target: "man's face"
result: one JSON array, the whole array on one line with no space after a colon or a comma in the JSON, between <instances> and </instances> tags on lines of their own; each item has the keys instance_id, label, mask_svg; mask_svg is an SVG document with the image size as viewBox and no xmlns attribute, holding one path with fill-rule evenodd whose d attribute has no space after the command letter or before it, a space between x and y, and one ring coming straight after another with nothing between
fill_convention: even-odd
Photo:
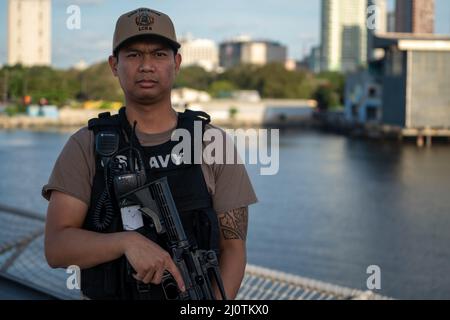
<instances>
[{"instance_id":1,"label":"man's face","mask_svg":"<svg viewBox=\"0 0 450 320\"><path fill-rule=\"evenodd\" d=\"M132 101L142 104L153 104L164 100L170 98L170 94L175 77L179 70L182 57L178 54L175 55L173 50L163 42L155 40L138 40L120 49L118 55L118 59L112 56L108 59L114 75L118 77L122 88L128 101Z\"/></svg>"}]
</instances>

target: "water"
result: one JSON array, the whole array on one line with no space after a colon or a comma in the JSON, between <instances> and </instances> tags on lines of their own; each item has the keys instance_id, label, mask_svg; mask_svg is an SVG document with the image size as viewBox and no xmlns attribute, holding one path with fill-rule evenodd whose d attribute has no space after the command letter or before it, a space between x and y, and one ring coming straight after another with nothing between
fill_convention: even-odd
<instances>
[{"instance_id":1,"label":"water","mask_svg":"<svg viewBox=\"0 0 450 320\"><path fill-rule=\"evenodd\" d=\"M288 132L280 136L280 170L276 176L260 176L259 166L249 165L248 170L260 202L250 208L248 244L248 262L255 264L358 289L366 289L367 267L376 264L381 270L381 289L375 292L397 298L450 298L450 278L447 274L450 264L450 145L441 145L420 149L411 144L383 143L349 139L344 137L313 132ZM46 183L54 162L68 137L69 133L18 131L0 132L0 202L45 213L46 203L40 196L41 186Z\"/></svg>"}]
</instances>

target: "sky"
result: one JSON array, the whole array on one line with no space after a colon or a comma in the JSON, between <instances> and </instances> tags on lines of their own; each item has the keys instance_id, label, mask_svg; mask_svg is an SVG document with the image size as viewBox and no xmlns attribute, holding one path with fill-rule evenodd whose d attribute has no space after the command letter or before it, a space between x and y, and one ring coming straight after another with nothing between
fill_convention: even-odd
<instances>
[{"instance_id":1,"label":"sky","mask_svg":"<svg viewBox=\"0 0 450 320\"><path fill-rule=\"evenodd\" d=\"M309 52L309 48L320 43L320 0L158 0L148 1L86 0L52 0L52 65L61 68L67 68L82 60L89 64L105 60L110 53L113 32L116 20L121 14L139 7L148 7L167 13L174 22L178 38L189 33L196 38L205 38L220 42L241 35L248 35L253 38L273 40L287 46L289 58L300 59ZM436 0L436 33L450 34L450 0ZM7 0L0 0L0 65L7 62ZM81 12L81 29L70 30L65 26L69 15L66 10L72 4L79 5ZM391 8L393 0L389 0Z\"/></svg>"}]
</instances>

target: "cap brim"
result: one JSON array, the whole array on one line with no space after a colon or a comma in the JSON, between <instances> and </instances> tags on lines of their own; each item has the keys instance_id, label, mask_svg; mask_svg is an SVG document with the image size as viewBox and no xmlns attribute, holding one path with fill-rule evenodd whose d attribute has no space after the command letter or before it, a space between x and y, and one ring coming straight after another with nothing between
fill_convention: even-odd
<instances>
[{"instance_id":1,"label":"cap brim","mask_svg":"<svg viewBox=\"0 0 450 320\"><path fill-rule=\"evenodd\" d=\"M139 35L136 35L125 39L116 45L116 46L112 52L116 52L122 47L128 43L136 41L148 39L149 40L156 40L162 42L164 42L173 49L178 50L181 46L179 43L167 38L160 35L152 34L143 34Z\"/></svg>"}]
</instances>

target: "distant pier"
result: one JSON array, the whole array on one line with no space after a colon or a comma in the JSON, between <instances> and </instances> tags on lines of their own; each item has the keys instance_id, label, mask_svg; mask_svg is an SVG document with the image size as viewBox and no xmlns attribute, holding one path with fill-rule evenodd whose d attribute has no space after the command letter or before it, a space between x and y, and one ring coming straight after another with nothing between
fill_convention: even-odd
<instances>
[{"instance_id":1,"label":"distant pier","mask_svg":"<svg viewBox=\"0 0 450 320\"><path fill-rule=\"evenodd\" d=\"M450 142L450 128L440 127L441 128L423 127L407 128L403 127L377 123L357 123L346 120L342 112L328 112L324 113L317 113L313 115L321 128L327 130L345 134L351 136L382 140L395 140L399 141L410 140L415 140L417 147L431 147L435 140Z\"/></svg>"}]
</instances>

